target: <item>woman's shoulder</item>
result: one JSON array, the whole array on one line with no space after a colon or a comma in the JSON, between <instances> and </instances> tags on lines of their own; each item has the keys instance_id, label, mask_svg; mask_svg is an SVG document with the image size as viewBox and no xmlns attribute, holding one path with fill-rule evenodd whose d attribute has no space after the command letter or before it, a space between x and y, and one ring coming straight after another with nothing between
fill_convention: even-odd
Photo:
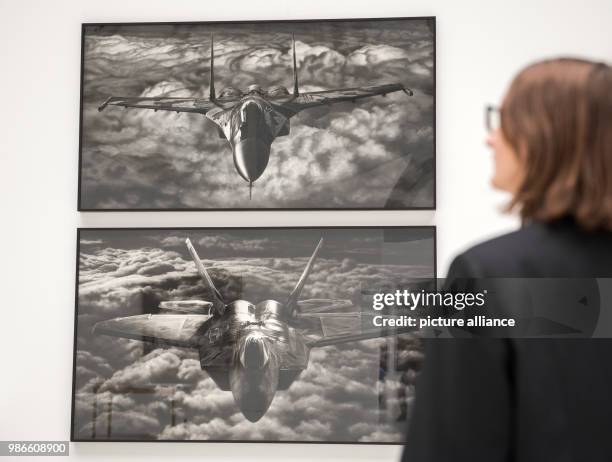
<instances>
[{"instance_id":1,"label":"woman's shoulder","mask_svg":"<svg viewBox=\"0 0 612 462\"><path fill-rule=\"evenodd\" d=\"M587 233L577 228L572 222L560 222L549 224L534 222L515 231L497 237L474 246L456 257L449 270L449 276L460 277L605 277L612 275L612 233Z\"/></svg>"},{"instance_id":2,"label":"woman's shoulder","mask_svg":"<svg viewBox=\"0 0 612 462\"><path fill-rule=\"evenodd\" d=\"M518 261L522 261L529 254L528 250L537 239L531 226L516 231L504 234L471 247L455 257L448 271L448 277L504 277L515 267Z\"/></svg>"}]
</instances>

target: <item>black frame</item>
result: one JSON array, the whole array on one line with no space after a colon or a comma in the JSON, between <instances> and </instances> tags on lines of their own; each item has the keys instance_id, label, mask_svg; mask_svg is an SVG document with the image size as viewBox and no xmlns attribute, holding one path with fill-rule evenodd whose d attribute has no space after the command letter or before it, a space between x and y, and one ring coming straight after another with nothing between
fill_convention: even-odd
<instances>
[{"instance_id":1,"label":"black frame","mask_svg":"<svg viewBox=\"0 0 612 462\"><path fill-rule=\"evenodd\" d=\"M186 442L193 443L232 443L297 444L335 444L358 445L403 445L403 442L385 442L307 441L241 440L158 440L136 439L78 439L74 437L75 394L76 390L76 364L78 313L80 244L81 231L105 231L120 230L139 231L176 230L180 231L197 230L260 230L273 229L277 230L288 229L430 229L433 233L433 280L437 282L437 227L433 225L417 225L413 226L393 225L389 226L309 226L247 227L81 227L77 227L75 278L75 296L73 342L73 354L71 395L70 442L120 442L137 443L141 442L168 443Z\"/></svg>"},{"instance_id":2,"label":"black frame","mask_svg":"<svg viewBox=\"0 0 612 462\"><path fill-rule=\"evenodd\" d=\"M425 16L403 17L339 18L305 19L246 20L226 21L197 21L175 22L125 22L81 23L81 43L79 117L78 176L77 210L83 212L148 212L155 211L186 212L209 211L345 211L378 211L399 210L404 211L427 210L437 210L437 112L436 108L437 94L437 60L436 43L437 39L436 22L436 16ZM380 21L403 20L424 20L431 21L433 33L433 170L434 174L433 183L433 204L429 207L411 207L401 208L397 207L381 208L356 207L352 208L308 208L304 207L284 208L267 207L247 208L139 208L134 209L126 208L117 209L109 208L84 208L81 203L83 110L83 93L84 59L85 52L84 43L86 27L105 26L133 26L137 25L150 26L184 25L229 24L276 23L307 23L316 22L371 21L374 20Z\"/></svg>"}]
</instances>

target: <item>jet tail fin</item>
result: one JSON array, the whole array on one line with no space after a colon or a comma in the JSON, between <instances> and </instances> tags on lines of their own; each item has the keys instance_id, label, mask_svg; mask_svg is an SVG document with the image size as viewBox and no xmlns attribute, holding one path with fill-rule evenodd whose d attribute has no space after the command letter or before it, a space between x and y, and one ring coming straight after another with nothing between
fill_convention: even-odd
<instances>
[{"instance_id":1,"label":"jet tail fin","mask_svg":"<svg viewBox=\"0 0 612 462\"><path fill-rule=\"evenodd\" d=\"M214 81L214 33L211 32L211 38L210 61L210 80L209 99L212 103L221 108L225 109L225 107L217 100Z\"/></svg>"},{"instance_id":2,"label":"jet tail fin","mask_svg":"<svg viewBox=\"0 0 612 462\"><path fill-rule=\"evenodd\" d=\"M286 305L289 314L292 318L298 310L298 300L301 294L302 290L314 264L314 262L325 239L321 238L318 244L305 267L301 276L293 290L289 296L287 300Z\"/></svg>"},{"instance_id":3,"label":"jet tail fin","mask_svg":"<svg viewBox=\"0 0 612 462\"><path fill-rule=\"evenodd\" d=\"M295 37L293 33L292 35L292 43L293 65L293 74L294 80L293 97L296 98L299 96L298 78L297 69L296 55L295 46Z\"/></svg>"},{"instance_id":4,"label":"jet tail fin","mask_svg":"<svg viewBox=\"0 0 612 462\"><path fill-rule=\"evenodd\" d=\"M187 238L185 242L200 275L205 280L213 295L213 306L214 310L218 315L222 315L225 309L225 303L222 296L215 286L213 282L201 261L197 253L190 240Z\"/></svg>"},{"instance_id":5,"label":"jet tail fin","mask_svg":"<svg viewBox=\"0 0 612 462\"><path fill-rule=\"evenodd\" d=\"M216 95L214 83L214 33L211 32L211 38L210 61L210 86L209 95L210 101L215 102L216 100Z\"/></svg>"}]
</instances>

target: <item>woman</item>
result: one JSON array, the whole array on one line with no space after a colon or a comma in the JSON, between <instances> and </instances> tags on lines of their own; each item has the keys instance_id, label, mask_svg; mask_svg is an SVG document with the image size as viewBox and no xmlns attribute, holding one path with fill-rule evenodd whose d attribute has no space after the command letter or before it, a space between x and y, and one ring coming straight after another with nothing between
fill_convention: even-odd
<instances>
[{"instance_id":1,"label":"woman","mask_svg":"<svg viewBox=\"0 0 612 462\"><path fill-rule=\"evenodd\" d=\"M495 170L492 185L512 195L508 210L518 210L523 223L522 229L479 245L458 256L452 263L447 280L465 278L612 278L612 69L605 64L576 59L556 59L536 63L523 70L513 81L499 109L487 108L489 134L487 143L495 153ZM474 338L470 339L428 340L425 352L425 365L417 384L416 398L403 459L411 462L432 461L612 461L612 339L512 339Z\"/></svg>"}]
</instances>

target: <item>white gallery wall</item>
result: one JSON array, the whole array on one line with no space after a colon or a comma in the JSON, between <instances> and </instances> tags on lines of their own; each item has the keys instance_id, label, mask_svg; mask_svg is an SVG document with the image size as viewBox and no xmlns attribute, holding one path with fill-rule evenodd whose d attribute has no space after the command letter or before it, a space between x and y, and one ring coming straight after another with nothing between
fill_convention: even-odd
<instances>
[{"instance_id":1,"label":"white gallery wall","mask_svg":"<svg viewBox=\"0 0 612 462\"><path fill-rule=\"evenodd\" d=\"M2 290L0 305L0 440L65 440L69 439L72 360L76 227L107 226L257 226L312 225L390 225L433 224L437 226L439 275L443 276L453 256L475 242L516 227L517 220L498 212L505 198L490 188L491 155L484 144L483 105L498 102L511 78L523 65L543 57L573 55L612 61L612 0L536 0L526 1L474 0L371 0L329 1L234 0L228 3L196 0L18 0L0 0L0 219L0 282ZM437 16L437 211L416 212L379 211L375 212L235 212L77 213L77 194L80 27L81 22L239 20L374 17ZM400 446L263 444L82 443L71 446L71 458L78 460L119 460L142 461L185 458L204 460L318 460L398 460Z\"/></svg>"}]
</instances>

